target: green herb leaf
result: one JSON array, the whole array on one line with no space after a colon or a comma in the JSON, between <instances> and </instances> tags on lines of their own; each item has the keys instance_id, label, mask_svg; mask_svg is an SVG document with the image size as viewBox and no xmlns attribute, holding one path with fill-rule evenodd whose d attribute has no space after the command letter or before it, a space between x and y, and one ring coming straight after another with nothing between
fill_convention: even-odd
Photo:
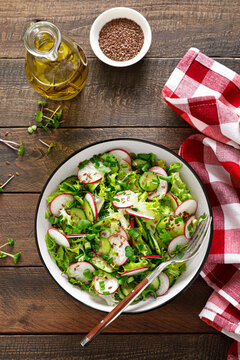
<instances>
[{"instance_id":1,"label":"green herb leaf","mask_svg":"<svg viewBox=\"0 0 240 360\"><path fill-rule=\"evenodd\" d=\"M48 148L48 152L50 152L54 145L54 143L50 143L49 147Z\"/></svg>"},{"instance_id":2,"label":"green herb leaf","mask_svg":"<svg viewBox=\"0 0 240 360\"><path fill-rule=\"evenodd\" d=\"M138 231L133 228L129 230L128 231L128 235L134 240L136 240L140 235L140 233Z\"/></svg>"},{"instance_id":3,"label":"green herb leaf","mask_svg":"<svg viewBox=\"0 0 240 360\"><path fill-rule=\"evenodd\" d=\"M99 283L100 287L100 290L103 290L101 291L105 290L105 282L104 281L100 281Z\"/></svg>"},{"instance_id":4,"label":"green herb leaf","mask_svg":"<svg viewBox=\"0 0 240 360\"><path fill-rule=\"evenodd\" d=\"M9 245L12 246L14 246L14 240L12 238L8 238L8 240L7 240Z\"/></svg>"},{"instance_id":5,"label":"green herb leaf","mask_svg":"<svg viewBox=\"0 0 240 360\"><path fill-rule=\"evenodd\" d=\"M13 259L14 259L14 263L17 264L21 255L21 252L17 252L19 253L14 254Z\"/></svg>"},{"instance_id":6,"label":"green herb leaf","mask_svg":"<svg viewBox=\"0 0 240 360\"><path fill-rule=\"evenodd\" d=\"M2 253L0 250L0 258L4 258L8 256L7 255Z\"/></svg>"},{"instance_id":7,"label":"green herb leaf","mask_svg":"<svg viewBox=\"0 0 240 360\"><path fill-rule=\"evenodd\" d=\"M22 143L23 142L20 142L20 146L18 151L18 155L23 155L24 153L24 147Z\"/></svg>"},{"instance_id":8,"label":"green herb leaf","mask_svg":"<svg viewBox=\"0 0 240 360\"><path fill-rule=\"evenodd\" d=\"M38 101L38 105L42 106L46 106L47 105L47 101Z\"/></svg>"},{"instance_id":9,"label":"green herb leaf","mask_svg":"<svg viewBox=\"0 0 240 360\"><path fill-rule=\"evenodd\" d=\"M39 110L36 112L35 120L36 122L41 123L43 118L43 112Z\"/></svg>"},{"instance_id":10,"label":"green herb leaf","mask_svg":"<svg viewBox=\"0 0 240 360\"><path fill-rule=\"evenodd\" d=\"M85 269L83 272L83 275L87 278L91 280L92 278L93 280L94 274L93 276L93 271L92 273L89 269Z\"/></svg>"}]
</instances>

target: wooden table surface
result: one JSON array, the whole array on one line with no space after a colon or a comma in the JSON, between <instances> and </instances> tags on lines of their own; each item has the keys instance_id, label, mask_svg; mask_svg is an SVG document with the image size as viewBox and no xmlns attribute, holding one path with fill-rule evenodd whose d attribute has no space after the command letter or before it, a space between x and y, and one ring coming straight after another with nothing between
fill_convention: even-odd
<instances>
[{"instance_id":1,"label":"wooden table surface","mask_svg":"<svg viewBox=\"0 0 240 360\"><path fill-rule=\"evenodd\" d=\"M189 289L168 305L145 314L120 317L86 349L81 349L80 338L102 318L102 313L84 307L66 295L51 279L41 262L36 249L34 235L34 214L39 194L50 173L71 153L85 145L96 141L117 137L130 137L147 139L166 146L176 151L184 140L196 131L163 102L161 92L164 84L180 59L191 46L197 47L207 55L215 58L235 71L240 72L239 50L240 46L239 27L239 4L230 0L161 0L128 0L124 1L104 0L52 0L7 0L0 3L0 137L18 141L23 141L26 150L23 157L19 157L10 149L0 143L0 182L6 180L9 174L19 173L0 195L0 243L4 242L9 236L15 239L15 250L22 251L22 257L16 267L9 258L0 260L0 359L68 359L101 360L105 359L178 360L217 360L226 359L226 354L231 341L200 320L198 316L212 291L199 276ZM29 136L27 128L33 121L38 101L41 97L29 85L25 76L24 63L25 50L22 40L27 24L35 19L48 20L56 24L64 34L74 39L84 47L89 60L89 78L83 92L73 100L62 103L64 124L60 128L45 132L41 129ZM146 57L140 63L128 68L114 69L98 61L91 50L89 42L89 31L94 20L103 10L120 5L128 6L140 11L149 21L153 34L152 46ZM49 143L54 141L55 147L49 154L39 142L39 138ZM56 108L58 104L50 101L51 108Z\"/></svg>"}]
</instances>

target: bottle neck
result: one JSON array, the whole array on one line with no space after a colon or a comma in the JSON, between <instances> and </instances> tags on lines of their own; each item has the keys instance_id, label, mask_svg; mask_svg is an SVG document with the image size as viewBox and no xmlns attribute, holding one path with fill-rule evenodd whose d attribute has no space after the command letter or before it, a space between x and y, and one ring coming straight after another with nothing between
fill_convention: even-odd
<instances>
[{"instance_id":1,"label":"bottle neck","mask_svg":"<svg viewBox=\"0 0 240 360\"><path fill-rule=\"evenodd\" d=\"M53 24L49 22L44 21L40 21L32 24L30 26L27 30L24 36L24 43L26 48L28 52L32 54L33 56L41 58L45 58L51 61L56 61L58 56L58 50L61 43L61 35L59 29Z\"/></svg>"}]
</instances>

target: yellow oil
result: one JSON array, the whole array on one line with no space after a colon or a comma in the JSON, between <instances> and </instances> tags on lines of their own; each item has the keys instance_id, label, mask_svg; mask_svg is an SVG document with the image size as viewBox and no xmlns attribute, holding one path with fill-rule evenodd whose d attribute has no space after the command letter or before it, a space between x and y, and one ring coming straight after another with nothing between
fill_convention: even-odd
<instances>
[{"instance_id":1,"label":"yellow oil","mask_svg":"<svg viewBox=\"0 0 240 360\"><path fill-rule=\"evenodd\" d=\"M41 57L36 57L28 52L26 56L25 67L27 78L34 89L43 96L49 99L56 100L66 100L75 97L83 88L87 80L88 74L88 66L86 57L81 47L65 37L62 37L61 45L58 50L58 58L54 61ZM49 33L41 33L40 36L36 37L34 45L39 52L50 51L54 44L54 39Z\"/></svg>"}]
</instances>

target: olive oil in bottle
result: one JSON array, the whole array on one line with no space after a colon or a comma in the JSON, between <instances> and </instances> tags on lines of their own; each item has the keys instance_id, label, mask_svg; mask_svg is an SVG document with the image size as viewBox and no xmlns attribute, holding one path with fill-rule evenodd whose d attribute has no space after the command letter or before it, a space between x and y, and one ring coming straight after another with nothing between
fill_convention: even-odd
<instances>
[{"instance_id":1,"label":"olive oil in bottle","mask_svg":"<svg viewBox=\"0 0 240 360\"><path fill-rule=\"evenodd\" d=\"M83 88L86 83L88 75L88 65L86 57L80 46L70 39L64 36L61 36L60 32L56 26L48 22L42 21L31 25L26 32L24 39L27 52L25 63L25 67L27 78L34 89L44 97L55 100L66 100L75 97Z\"/></svg>"}]
</instances>

